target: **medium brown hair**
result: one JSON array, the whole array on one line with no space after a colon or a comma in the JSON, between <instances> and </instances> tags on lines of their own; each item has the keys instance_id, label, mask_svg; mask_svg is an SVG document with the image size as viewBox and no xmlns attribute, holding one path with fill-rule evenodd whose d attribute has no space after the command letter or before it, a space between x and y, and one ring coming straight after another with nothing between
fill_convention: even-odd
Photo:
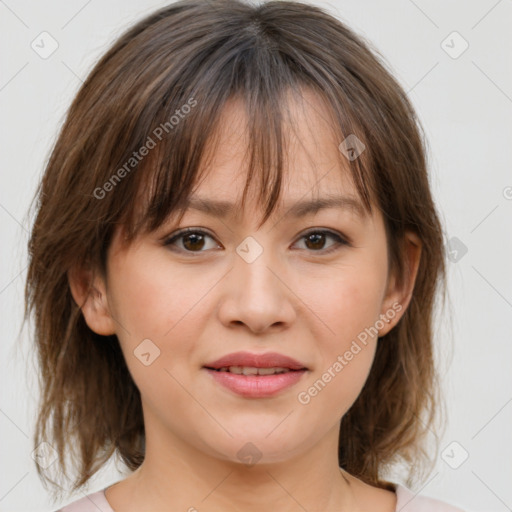
<instances>
[{"instance_id":1,"label":"medium brown hair","mask_svg":"<svg viewBox=\"0 0 512 512\"><path fill-rule=\"evenodd\" d=\"M411 302L397 325L379 341L370 374L357 400L341 420L339 466L373 486L386 487L382 472L396 462L406 462L414 476L429 460L424 441L435 420L439 397L433 350L433 318L438 290L444 289L444 255L442 229L429 189L425 137L408 97L373 46L324 9L304 3L280 0L254 5L241 0L180 0L142 20L124 33L97 63L75 97L50 157L36 196L37 210L29 245L29 265L25 293L25 319L34 313L34 335L40 372L41 400L34 437L34 447L47 440L58 453L60 469L72 478L72 491L82 486L116 453L132 471L144 461L145 437L140 394L128 370L116 336L101 336L90 330L70 292L68 270L84 265L105 275L106 253L116 228L126 227L128 243L139 233L154 230L186 200L199 179L207 141L213 140L222 106L233 97L243 99L250 127L249 170L243 201L254 174L260 178L259 198L264 208L263 224L279 200L283 170L283 100L290 91L312 90L325 101L332 115L329 120L340 143L349 135L355 135L366 147L358 158L349 159L339 151L340 164L348 168L367 211L378 208L384 216L391 266L402 278L407 271L402 246L407 229L417 234L422 243L422 253ZM39 464L36 469L43 482L58 483ZM68 473L66 454L71 456L72 473Z\"/></svg>"}]
</instances>

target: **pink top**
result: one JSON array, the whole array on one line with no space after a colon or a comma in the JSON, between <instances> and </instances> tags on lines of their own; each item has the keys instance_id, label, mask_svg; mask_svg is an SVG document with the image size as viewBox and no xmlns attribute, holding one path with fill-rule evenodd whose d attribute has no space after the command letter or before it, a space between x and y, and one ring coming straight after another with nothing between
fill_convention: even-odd
<instances>
[{"instance_id":1,"label":"pink top","mask_svg":"<svg viewBox=\"0 0 512 512\"><path fill-rule=\"evenodd\" d=\"M456 507L432 498L427 497L414 494L411 490L399 484L395 484L395 490L397 498L396 512L465 512L461 509ZM105 488L103 490L90 494L69 504L55 512L115 512L111 507L106 498L105 493Z\"/></svg>"}]
</instances>

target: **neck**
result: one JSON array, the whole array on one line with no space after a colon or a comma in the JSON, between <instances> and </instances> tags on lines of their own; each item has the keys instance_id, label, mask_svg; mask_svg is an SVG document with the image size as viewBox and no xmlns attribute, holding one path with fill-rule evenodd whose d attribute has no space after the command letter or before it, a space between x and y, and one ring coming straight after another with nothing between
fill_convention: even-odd
<instances>
[{"instance_id":1,"label":"neck","mask_svg":"<svg viewBox=\"0 0 512 512\"><path fill-rule=\"evenodd\" d=\"M192 512L197 510L231 512L242 510L249 512L274 509L284 512L301 510L355 510L353 486L346 473L339 469L337 457L338 423L333 430L311 449L284 461L248 465L223 459L207 454L184 442L176 439L169 440L168 431L164 437L156 430L146 434L146 450L144 463L129 477L106 490L107 499L114 510L143 512L147 511L182 510Z\"/></svg>"}]
</instances>

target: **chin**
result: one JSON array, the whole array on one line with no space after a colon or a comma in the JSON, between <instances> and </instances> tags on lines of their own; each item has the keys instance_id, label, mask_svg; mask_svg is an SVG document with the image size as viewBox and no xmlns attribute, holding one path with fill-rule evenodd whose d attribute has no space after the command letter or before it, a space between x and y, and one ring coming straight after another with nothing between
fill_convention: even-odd
<instances>
[{"instance_id":1,"label":"chin","mask_svg":"<svg viewBox=\"0 0 512 512\"><path fill-rule=\"evenodd\" d=\"M271 428L257 431L253 434L246 432L239 435L232 431L233 438L224 438L212 448L219 459L247 466L279 463L287 461L302 452L305 448L304 439L295 441L290 437L289 431L268 435L276 425L275 423ZM207 440L211 443L212 439Z\"/></svg>"}]
</instances>

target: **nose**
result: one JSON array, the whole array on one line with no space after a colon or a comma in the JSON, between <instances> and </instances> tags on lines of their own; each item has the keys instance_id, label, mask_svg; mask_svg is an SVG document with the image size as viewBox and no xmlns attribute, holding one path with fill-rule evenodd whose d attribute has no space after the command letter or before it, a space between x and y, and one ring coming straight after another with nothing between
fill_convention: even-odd
<instances>
[{"instance_id":1,"label":"nose","mask_svg":"<svg viewBox=\"0 0 512 512\"><path fill-rule=\"evenodd\" d=\"M267 250L250 237L247 244L242 243L238 248L234 260L234 266L224 280L222 293L218 309L218 313L220 320L226 327L231 328L236 325L244 325L254 333L262 333L268 330L285 329L291 325L296 317L296 313L293 303L293 294L289 276L276 259L271 257L271 249Z\"/></svg>"}]
</instances>

